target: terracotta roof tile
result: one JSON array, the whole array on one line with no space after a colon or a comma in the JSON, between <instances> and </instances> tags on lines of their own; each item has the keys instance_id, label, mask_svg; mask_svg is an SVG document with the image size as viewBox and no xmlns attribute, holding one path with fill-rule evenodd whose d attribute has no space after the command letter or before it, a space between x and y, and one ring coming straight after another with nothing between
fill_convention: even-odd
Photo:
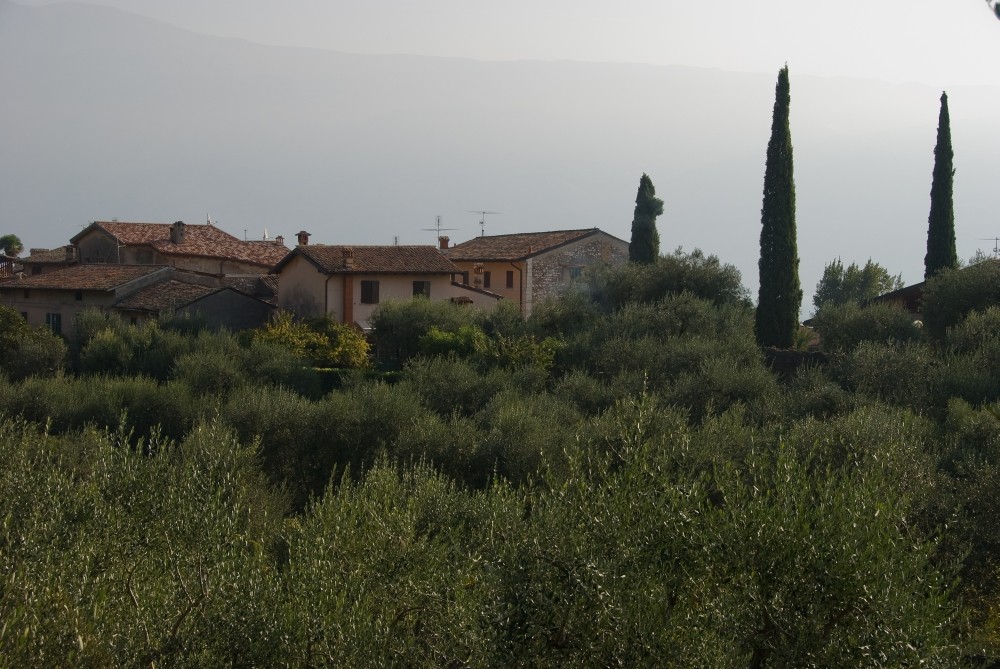
<instances>
[{"instance_id":1,"label":"terracotta roof tile","mask_svg":"<svg viewBox=\"0 0 1000 669\"><path fill-rule=\"evenodd\" d=\"M310 260L326 273L385 274L416 273L449 274L461 271L434 246L371 246L307 245L297 247L293 253L301 254ZM345 264L345 250L353 251L353 267L348 268Z\"/></svg>"},{"instance_id":2,"label":"terracotta roof tile","mask_svg":"<svg viewBox=\"0 0 1000 669\"><path fill-rule=\"evenodd\" d=\"M90 227L73 238L74 242L85 233L96 227L115 237L123 244L131 246L150 246L163 255L217 258L253 264L270 269L290 252L285 246L276 243L244 241L211 224L185 225L184 241L178 244L171 241L172 224L108 221L95 221Z\"/></svg>"},{"instance_id":3,"label":"terracotta roof tile","mask_svg":"<svg viewBox=\"0 0 1000 669\"><path fill-rule=\"evenodd\" d=\"M597 228L589 229L526 233L477 237L443 251L452 261L514 261L540 254L559 246L599 232Z\"/></svg>"},{"instance_id":4,"label":"terracotta roof tile","mask_svg":"<svg viewBox=\"0 0 1000 669\"><path fill-rule=\"evenodd\" d=\"M31 248L28 256L21 261L31 264L68 264L76 262L76 256L70 254L76 252L68 250L74 248L71 246L62 246L52 249Z\"/></svg>"},{"instance_id":5,"label":"terracotta roof tile","mask_svg":"<svg viewBox=\"0 0 1000 669\"><path fill-rule=\"evenodd\" d=\"M115 308L153 312L158 313L182 307L206 296L225 288L211 287L186 283L170 279L146 287L120 300L115 304Z\"/></svg>"},{"instance_id":6,"label":"terracotta roof tile","mask_svg":"<svg viewBox=\"0 0 1000 669\"><path fill-rule=\"evenodd\" d=\"M145 265L81 264L36 275L28 276L3 283L4 288L80 290L91 290L110 291L126 283L162 270L165 266Z\"/></svg>"}]
</instances>

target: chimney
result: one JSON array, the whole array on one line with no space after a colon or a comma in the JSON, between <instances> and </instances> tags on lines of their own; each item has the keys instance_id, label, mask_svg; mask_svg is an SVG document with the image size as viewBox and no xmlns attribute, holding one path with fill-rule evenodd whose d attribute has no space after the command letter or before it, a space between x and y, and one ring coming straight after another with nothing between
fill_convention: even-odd
<instances>
[{"instance_id":1,"label":"chimney","mask_svg":"<svg viewBox=\"0 0 1000 669\"><path fill-rule=\"evenodd\" d=\"M345 269L350 269L354 267L354 250L350 247L345 247L342 252L343 256L343 263Z\"/></svg>"},{"instance_id":2,"label":"chimney","mask_svg":"<svg viewBox=\"0 0 1000 669\"><path fill-rule=\"evenodd\" d=\"M175 244L183 244L185 240L185 224L181 221L177 221L171 226L170 237L171 242Z\"/></svg>"},{"instance_id":3,"label":"chimney","mask_svg":"<svg viewBox=\"0 0 1000 669\"><path fill-rule=\"evenodd\" d=\"M309 241L310 233L304 231L300 231L297 235L297 244L301 246L308 245Z\"/></svg>"},{"instance_id":4,"label":"chimney","mask_svg":"<svg viewBox=\"0 0 1000 669\"><path fill-rule=\"evenodd\" d=\"M76 247L72 245L68 245L65 247L66 255L66 261L72 262L76 260Z\"/></svg>"},{"instance_id":5,"label":"chimney","mask_svg":"<svg viewBox=\"0 0 1000 669\"><path fill-rule=\"evenodd\" d=\"M274 241L277 246L284 246L284 237L281 235L279 235L275 237Z\"/></svg>"},{"instance_id":6,"label":"chimney","mask_svg":"<svg viewBox=\"0 0 1000 669\"><path fill-rule=\"evenodd\" d=\"M450 238L447 236L439 236L438 241L439 239L439 248L442 250L448 249L449 247Z\"/></svg>"}]
</instances>

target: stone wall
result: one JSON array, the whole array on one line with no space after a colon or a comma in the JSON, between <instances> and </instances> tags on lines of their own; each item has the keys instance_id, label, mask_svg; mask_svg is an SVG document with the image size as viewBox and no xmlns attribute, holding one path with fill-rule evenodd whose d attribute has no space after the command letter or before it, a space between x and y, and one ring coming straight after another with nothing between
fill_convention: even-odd
<instances>
[{"instance_id":1,"label":"stone wall","mask_svg":"<svg viewBox=\"0 0 1000 669\"><path fill-rule=\"evenodd\" d=\"M604 233L600 233L533 258L529 259L526 282L530 289L529 294L525 296L524 315L529 316L534 303L547 297L557 294L570 285L588 266L598 263L606 263L612 265L620 265L628 262L628 243Z\"/></svg>"}]
</instances>

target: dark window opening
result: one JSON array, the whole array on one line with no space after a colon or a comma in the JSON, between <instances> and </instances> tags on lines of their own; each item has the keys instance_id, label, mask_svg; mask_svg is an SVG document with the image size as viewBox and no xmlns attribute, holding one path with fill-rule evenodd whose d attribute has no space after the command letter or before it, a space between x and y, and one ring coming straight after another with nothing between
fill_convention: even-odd
<instances>
[{"instance_id":1,"label":"dark window opening","mask_svg":"<svg viewBox=\"0 0 1000 669\"><path fill-rule=\"evenodd\" d=\"M81 290L77 290L74 295L74 299L77 301L82 301L83 299L83 291Z\"/></svg>"},{"instance_id":2,"label":"dark window opening","mask_svg":"<svg viewBox=\"0 0 1000 669\"><path fill-rule=\"evenodd\" d=\"M469 273L468 271L464 271L463 273L462 271L462 283L466 285L470 284L469 283Z\"/></svg>"},{"instance_id":3,"label":"dark window opening","mask_svg":"<svg viewBox=\"0 0 1000 669\"><path fill-rule=\"evenodd\" d=\"M33 275L37 275L41 273L42 268L41 267L36 265L37 266L32 266L31 270L31 274Z\"/></svg>"},{"instance_id":4,"label":"dark window opening","mask_svg":"<svg viewBox=\"0 0 1000 669\"><path fill-rule=\"evenodd\" d=\"M375 280L363 280L361 283L361 304L379 304L379 281Z\"/></svg>"},{"instance_id":5,"label":"dark window opening","mask_svg":"<svg viewBox=\"0 0 1000 669\"><path fill-rule=\"evenodd\" d=\"M54 334L59 335L61 334L61 314L57 313L46 313L46 325Z\"/></svg>"},{"instance_id":6,"label":"dark window opening","mask_svg":"<svg viewBox=\"0 0 1000 669\"><path fill-rule=\"evenodd\" d=\"M487 289L491 287L491 271L484 271L483 276L483 287Z\"/></svg>"},{"instance_id":7,"label":"dark window opening","mask_svg":"<svg viewBox=\"0 0 1000 669\"><path fill-rule=\"evenodd\" d=\"M569 267L569 277L571 281L580 279L582 275L583 271L583 267L578 266L574 267Z\"/></svg>"},{"instance_id":8,"label":"dark window opening","mask_svg":"<svg viewBox=\"0 0 1000 669\"><path fill-rule=\"evenodd\" d=\"M514 271L509 269L506 273L506 289L510 289L514 288Z\"/></svg>"},{"instance_id":9,"label":"dark window opening","mask_svg":"<svg viewBox=\"0 0 1000 669\"><path fill-rule=\"evenodd\" d=\"M412 293L414 297L423 297L430 298L430 293L431 285L430 281L413 281L413 291Z\"/></svg>"}]
</instances>

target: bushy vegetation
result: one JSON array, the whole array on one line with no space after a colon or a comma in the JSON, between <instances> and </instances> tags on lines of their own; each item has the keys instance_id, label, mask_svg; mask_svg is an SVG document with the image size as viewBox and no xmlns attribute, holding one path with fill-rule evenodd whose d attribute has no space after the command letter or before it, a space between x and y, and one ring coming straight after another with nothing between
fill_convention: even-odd
<instances>
[{"instance_id":1,"label":"bushy vegetation","mask_svg":"<svg viewBox=\"0 0 1000 669\"><path fill-rule=\"evenodd\" d=\"M676 253L648 265L601 271L560 298L538 304L527 322L508 306L492 314L425 300L383 305L373 320L377 368L344 370L335 390L321 391L316 370L341 332L324 324L283 319L247 337L154 323L134 327L91 313L78 320L64 369L0 380L0 666L450 666L972 667L1000 658L1000 527L1000 309L969 309L934 336L889 307L825 306L816 323L823 355L798 354L796 369L772 370L754 338L754 315L734 269L704 255ZM8 318L0 334L14 342L24 324Z\"/></svg>"}]
</instances>

